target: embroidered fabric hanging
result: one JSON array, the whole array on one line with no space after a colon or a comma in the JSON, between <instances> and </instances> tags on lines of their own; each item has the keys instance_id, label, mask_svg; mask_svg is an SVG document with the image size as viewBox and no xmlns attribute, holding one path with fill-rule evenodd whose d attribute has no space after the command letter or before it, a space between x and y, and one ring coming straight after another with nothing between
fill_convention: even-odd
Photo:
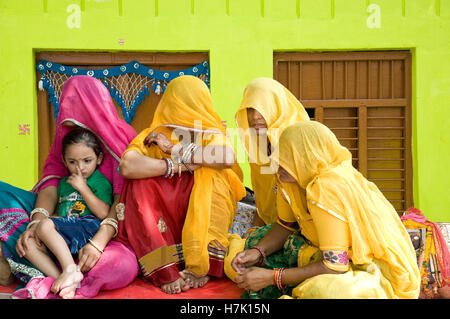
<instances>
[{"instance_id":1,"label":"embroidered fabric hanging","mask_svg":"<svg viewBox=\"0 0 450 319\"><path fill-rule=\"evenodd\" d=\"M73 76L80 75L87 75L101 80L108 89L112 97L120 107L124 118L128 124L134 119L136 109L149 94L150 89L158 95L163 94L167 85L174 78L184 75L191 75L196 76L203 80L209 88L210 83L209 78L209 63L206 61L187 69L176 71L162 71L149 68L142 64L136 61L132 61L126 64L110 68L96 69L87 69L68 66L59 64L45 60L41 60L37 65L37 69L41 74L39 85L40 90L46 89L49 96L49 101L53 106L55 119L57 118L59 109L59 100L63 85L67 79Z\"/></svg>"}]
</instances>

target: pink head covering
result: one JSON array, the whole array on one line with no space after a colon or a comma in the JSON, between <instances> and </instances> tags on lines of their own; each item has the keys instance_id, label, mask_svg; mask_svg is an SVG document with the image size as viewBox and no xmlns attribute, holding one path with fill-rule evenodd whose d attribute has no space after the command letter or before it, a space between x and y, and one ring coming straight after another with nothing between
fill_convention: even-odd
<instances>
[{"instance_id":1,"label":"pink head covering","mask_svg":"<svg viewBox=\"0 0 450 319\"><path fill-rule=\"evenodd\" d=\"M107 88L97 79L87 76L75 76L66 81L61 94L59 112L56 125L55 138L44 166L42 179L35 185L32 191L37 193L42 189L51 185L57 186L61 178L70 174L64 165L62 155L62 141L65 135L74 128L63 124L69 122L81 127L88 129L94 133L102 143L104 158L98 170L112 183L114 194L120 194L124 180L117 171L120 157L136 134L134 129L118 116L117 112Z\"/></svg>"}]
</instances>

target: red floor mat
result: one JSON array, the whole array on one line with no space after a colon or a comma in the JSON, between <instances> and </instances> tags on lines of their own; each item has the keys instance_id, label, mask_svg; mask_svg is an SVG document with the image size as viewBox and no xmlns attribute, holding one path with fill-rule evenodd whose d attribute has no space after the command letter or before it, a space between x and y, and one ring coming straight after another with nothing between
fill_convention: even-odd
<instances>
[{"instance_id":1,"label":"red floor mat","mask_svg":"<svg viewBox=\"0 0 450 319\"><path fill-rule=\"evenodd\" d=\"M108 291L102 291L93 299L239 299L244 290L239 288L238 288L236 284L227 278L218 279L212 278L204 287L196 289L191 289L180 294L169 295L164 293L158 288L140 278L136 278L134 282L128 286L124 288ZM7 287L0 286L0 293L12 293L18 284L15 283Z\"/></svg>"}]
</instances>

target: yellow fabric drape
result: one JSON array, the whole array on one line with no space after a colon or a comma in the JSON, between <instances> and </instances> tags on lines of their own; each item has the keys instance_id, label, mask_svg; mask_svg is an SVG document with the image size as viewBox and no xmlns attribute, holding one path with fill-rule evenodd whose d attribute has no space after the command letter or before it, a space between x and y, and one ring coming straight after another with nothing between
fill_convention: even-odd
<instances>
[{"instance_id":1,"label":"yellow fabric drape","mask_svg":"<svg viewBox=\"0 0 450 319\"><path fill-rule=\"evenodd\" d=\"M269 173L270 169L270 162L267 153L267 141L260 142L253 130L249 130L249 126L247 116L247 109L250 108L256 109L264 118L267 124L267 136L272 146L276 144L281 133L285 128L294 123L300 121L309 120L309 116L303 106L292 93L281 84L275 80L268 78L256 78L249 83L245 89L242 101L240 107L235 116L236 122L239 129L239 134L249 158L251 173L251 180L258 214L263 221L268 224L276 221L276 196L275 192L277 184L275 172Z\"/></svg>"},{"instance_id":2,"label":"yellow fabric drape","mask_svg":"<svg viewBox=\"0 0 450 319\"><path fill-rule=\"evenodd\" d=\"M208 244L216 241L224 247L228 247L228 231L231 226L238 201L246 195L245 188L241 181L240 176L232 169L214 169L206 167L202 167L194 171L194 182L182 234L182 243L186 269L191 271L200 276L207 274L209 266ZM164 153L155 144L148 147L143 144L145 137L151 132L162 132L174 143L178 142L177 137L171 133L177 128L197 133L196 144L204 147L215 145L231 146L220 118L213 107L213 102L209 90L203 81L193 76L181 76L170 82L155 112L151 126L140 133L131 143L126 151L135 150L141 154L159 159L170 156Z\"/></svg>"},{"instance_id":3,"label":"yellow fabric drape","mask_svg":"<svg viewBox=\"0 0 450 319\"><path fill-rule=\"evenodd\" d=\"M416 262L415 252L407 232L395 210L375 185L362 176L351 164L351 154L345 147L341 146L336 137L325 125L314 121L303 121L293 125L283 131L279 144L279 164L295 178L299 186L306 189L306 196L307 200L321 205L327 211L334 212L347 220L351 237L351 246L349 254L353 264L358 270L364 269L375 276L379 268L381 279L377 282L388 298L417 298L419 294L420 275ZM310 289L320 287L324 288L333 283L331 279L341 275L321 275L309 279L294 289L294 296L307 296ZM344 295L354 288L354 285L346 285L340 276L336 281L343 285L341 290ZM352 276L356 278L356 268ZM391 286L392 290L385 287Z\"/></svg>"},{"instance_id":4,"label":"yellow fabric drape","mask_svg":"<svg viewBox=\"0 0 450 319\"><path fill-rule=\"evenodd\" d=\"M322 256L321 250L348 251L350 239L347 223L324 211L320 208L310 203L306 203L305 190L301 188L295 183L284 183L280 181L280 191L277 198L278 219L277 223L289 230L294 230L284 224L295 222L300 226L300 232L310 242L304 244L300 249L298 255L298 267L305 267L309 262L317 261L317 256ZM328 263L324 261L324 263L328 268L339 271L347 271L349 267L338 263ZM333 228L332 232L328 231Z\"/></svg>"}]
</instances>

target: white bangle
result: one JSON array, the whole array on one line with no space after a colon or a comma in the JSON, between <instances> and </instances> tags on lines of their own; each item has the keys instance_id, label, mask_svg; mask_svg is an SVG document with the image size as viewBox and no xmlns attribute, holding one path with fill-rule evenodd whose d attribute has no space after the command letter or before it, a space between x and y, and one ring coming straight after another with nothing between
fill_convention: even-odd
<instances>
[{"instance_id":1,"label":"white bangle","mask_svg":"<svg viewBox=\"0 0 450 319\"><path fill-rule=\"evenodd\" d=\"M118 232L118 224L116 220L112 218L106 218L101 222L100 226L103 225L109 225L113 227L115 231L113 238L117 236Z\"/></svg>"},{"instance_id":2,"label":"white bangle","mask_svg":"<svg viewBox=\"0 0 450 319\"><path fill-rule=\"evenodd\" d=\"M32 221L27 225L26 230L27 230L34 224L36 224L40 222L42 220L34 220L36 221Z\"/></svg>"},{"instance_id":3,"label":"white bangle","mask_svg":"<svg viewBox=\"0 0 450 319\"><path fill-rule=\"evenodd\" d=\"M178 162L180 157L180 152L183 148L183 145L180 143L177 144L173 146L171 154L174 160Z\"/></svg>"},{"instance_id":4,"label":"white bangle","mask_svg":"<svg viewBox=\"0 0 450 319\"><path fill-rule=\"evenodd\" d=\"M29 219L31 220L34 214L39 213L43 214L47 217L49 217L49 213L46 209L42 208L36 208L32 210L30 214Z\"/></svg>"},{"instance_id":5,"label":"white bangle","mask_svg":"<svg viewBox=\"0 0 450 319\"><path fill-rule=\"evenodd\" d=\"M98 247L97 244L96 244L90 239L88 239L89 243L101 253L103 253L103 250Z\"/></svg>"},{"instance_id":6,"label":"white bangle","mask_svg":"<svg viewBox=\"0 0 450 319\"><path fill-rule=\"evenodd\" d=\"M182 161L182 162L186 164L190 164L194 162L193 161L194 154L198 149L200 146L193 143L191 143L188 147L183 154Z\"/></svg>"},{"instance_id":7,"label":"white bangle","mask_svg":"<svg viewBox=\"0 0 450 319\"><path fill-rule=\"evenodd\" d=\"M102 223L107 221L112 223L116 225L117 227L118 223L118 221L114 218L109 217L105 218L102 222Z\"/></svg>"},{"instance_id":8,"label":"white bangle","mask_svg":"<svg viewBox=\"0 0 450 319\"><path fill-rule=\"evenodd\" d=\"M170 173L168 177L171 178L174 176L175 172L175 168L174 161L172 159L168 158L169 163L170 167Z\"/></svg>"},{"instance_id":9,"label":"white bangle","mask_svg":"<svg viewBox=\"0 0 450 319\"><path fill-rule=\"evenodd\" d=\"M182 162L185 163L191 163L192 159L192 151L195 147L196 145L193 143L191 143L184 149L182 157Z\"/></svg>"}]
</instances>

